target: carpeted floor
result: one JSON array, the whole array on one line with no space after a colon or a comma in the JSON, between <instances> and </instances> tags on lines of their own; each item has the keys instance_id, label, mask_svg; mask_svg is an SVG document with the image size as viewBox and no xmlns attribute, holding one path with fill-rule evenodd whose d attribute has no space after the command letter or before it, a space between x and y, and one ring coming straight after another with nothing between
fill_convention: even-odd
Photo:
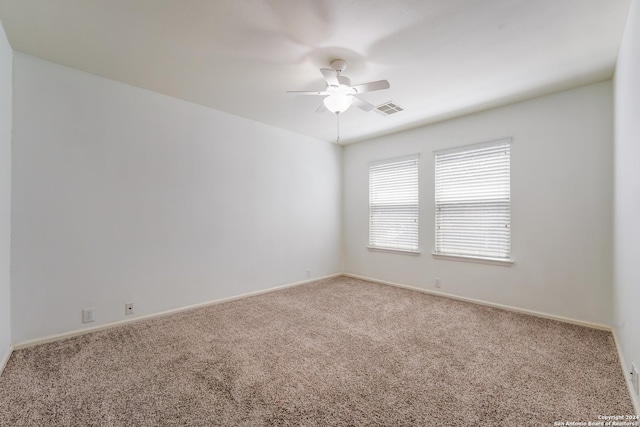
<instances>
[{"instance_id":1,"label":"carpeted floor","mask_svg":"<svg viewBox=\"0 0 640 427\"><path fill-rule=\"evenodd\" d=\"M597 421L599 415L633 414L611 333L342 277L145 321L17 351L13 354L0 380L0 426L259 426L276 425L305 426L552 426L557 421Z\"/></svg>"}]
</instances>

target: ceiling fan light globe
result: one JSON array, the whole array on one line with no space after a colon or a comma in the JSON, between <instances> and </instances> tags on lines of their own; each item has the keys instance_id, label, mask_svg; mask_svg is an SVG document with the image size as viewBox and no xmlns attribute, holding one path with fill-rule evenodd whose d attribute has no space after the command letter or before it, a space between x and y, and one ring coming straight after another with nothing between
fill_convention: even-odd
<instances>
[{"instance_id":1,"label":"ceiling fan light globe","mask_svg":"<svg viewBox=\"0 0 640 427\"><path fill-rule=\"evenodd\" d=\"M339 94L334 94L324 98L323 102L326 108L333 113L341 113L347 110L351 105L353 101L353 97L351 95Z\"/></svg>"}]
</instances>

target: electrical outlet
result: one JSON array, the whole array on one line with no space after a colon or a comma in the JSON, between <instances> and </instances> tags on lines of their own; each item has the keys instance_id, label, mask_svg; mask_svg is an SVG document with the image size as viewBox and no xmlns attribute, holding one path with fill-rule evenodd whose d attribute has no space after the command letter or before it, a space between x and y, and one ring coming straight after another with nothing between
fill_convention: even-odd
<instances>
[{"instance_id":1,"label":"electrical outlet","mask_svg":"<svg viewBox=\"0 0 640 427\"><path fill-rule=\"evenodd\" d=\"M130 315L134 313L134 310L133 303L126 303L125 306L125 315Z\"/></svg>"},{"instance_id":2,"label":"electrical outlet","mask_svg":"<svg viewBox=\"0 0 640 427\"><path fill-rule=\"evenodd\" d=\"M435 287L437 288L441 288L441 280L438 276L436 279L435 277Z\"/></svg>"},{"instance_id":3,"label":"electrical outlet","mask_svg":"<svg viewBox=\"0 0 640 427\"><path fill-rule=\"evenodd\" d=\"M95 308L86 308L82 310L82 322L85 323L93 322L95 319L94 312Z\"/></svg>"},{"instance_id":4,"label":"electrical outlet","mask_svg":"<svg viewBox=\"0 0 640 427\"><path fill-rule=\"evenodd\" d=\"M638 370L636 366L632 362L631 367L631 378L634 391L635 391L636 395L640 395L640 379L638 375Z\"/></svg>"},{"instance_id":5,"label":"electrical outlet","mask_svg":"<svg viewBox=\"0 0 640 427\"><path fill-rule=\"evenodd\" d=\"M311 277L311 270L307 269L309 270L306 270L306 277L309 278Z\"/></svg>"}]
</instances>

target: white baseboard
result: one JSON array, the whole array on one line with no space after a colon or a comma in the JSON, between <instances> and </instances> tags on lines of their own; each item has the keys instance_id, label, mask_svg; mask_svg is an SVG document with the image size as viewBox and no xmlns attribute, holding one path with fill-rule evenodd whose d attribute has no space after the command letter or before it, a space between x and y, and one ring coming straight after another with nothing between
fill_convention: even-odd
<instances>
[{"instance_id":1,"label":"white baseboard","mask_svg":"<svg viewBox=\"0 0 640 427\"><path fill-rule=\"evenodd\" d=\"M619 341L617 335L615 327L611 328L615 344L622 370L628 390L629 394L631 398L634 409L636 415L640 416L640 400L638 396L633 389L633 386L631 382L630 371L630 365L626 364Z\"/></svg>"},{"instance_id":2,"label":"white baseboard","mask_svg":"<svg viewBox=\"0 0 640 427\"><path fill-rule=\"evenodd\" d=\"M76 336L108 329L130 323L153 318L177 313L211 305L214 305L255 296L302 285L340 276L343 273L336 273L334 274L279 286L220 299L163 311L133 318L116 321L93 327L80 329L21 342L13 345L13 350L17 350L37 345L56 341Z\"/></svg>"},{"instance_id":3,"label":"white baseboard","mask_svg":"<svg viewBox=\"0 0 640 427\"><path fill-rule=\"evenodd\" d=\"M14 349L15 348L11 345L10 345L6 353L0 361L0 376L1 376L11 356Z\"/></svg>"},{"instance_id":4,"label":"white baseboard","mask_svg":"<svg viewBox=\"0 0 640 427\"><path fill-rule=\"evenodd\" d=\"M491 302L487 301L450 294L401 284L348 273L343 273L344 276L350 277L373 282L397 287L429 294L448 298L478 304L498 308L510 311L526 314L558 321L568 323L579 325L602 330L611 331L611 327L607 325L583 321L564 317L545 313Z\"/></svg>"},{"instance_id":5,"label":"white baseboard","mask_svg":"<svg viewBox=\"0 0 640 427\"><path fill-rule=\"evenodd\" d=\"M13 351L37 345L107 329L138 321L164 316L207 306L214 305L268 293L340 276L344 276L392 286L462 301L483 305L573 324L604 330L611 331L613 336L620 363L636 415L640 415L640 401L634 393L625 361L618 340L615 329L606 325L578 320L520 308L444 293L377 279L349 273L338 273L334 274L266 289L225 298L168 310L134 318L109 323L95 327L82 329L26 341L12 345L8 349L6 353L0 361L0 375L1 375Z\"/></svg>"}]
</instances>

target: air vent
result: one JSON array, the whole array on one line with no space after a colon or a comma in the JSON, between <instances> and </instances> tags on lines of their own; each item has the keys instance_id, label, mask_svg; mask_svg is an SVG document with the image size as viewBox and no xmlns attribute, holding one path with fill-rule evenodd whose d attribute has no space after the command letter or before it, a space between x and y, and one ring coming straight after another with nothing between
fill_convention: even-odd
<instances>
[{"instance_id":1,"label":"air vent","mask_svg":"<svg viewBox=\"0 0 640 427\"><path fill-rule=\"evenodd\" d=\"M376 111L383 115L387 116L390 115L403 111L404 109L398 105L393 102L387 102L376 107Z\"/></svg>"}]
</instances>

